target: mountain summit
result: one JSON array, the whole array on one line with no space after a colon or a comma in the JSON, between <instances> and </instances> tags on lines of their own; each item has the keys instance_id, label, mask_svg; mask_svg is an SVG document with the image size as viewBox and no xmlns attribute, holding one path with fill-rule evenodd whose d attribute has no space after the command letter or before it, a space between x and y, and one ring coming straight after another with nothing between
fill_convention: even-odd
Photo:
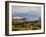
<instances>
[{"instance_id":1,"label":"mountain summit","mask_svg":"<svg viewBox=\"0 0 46 37\"><path fill-rule=\"evenodd\" d=\"M23 19L23 17L13 17L13 19Z\"/></svg>"}]
</instances>

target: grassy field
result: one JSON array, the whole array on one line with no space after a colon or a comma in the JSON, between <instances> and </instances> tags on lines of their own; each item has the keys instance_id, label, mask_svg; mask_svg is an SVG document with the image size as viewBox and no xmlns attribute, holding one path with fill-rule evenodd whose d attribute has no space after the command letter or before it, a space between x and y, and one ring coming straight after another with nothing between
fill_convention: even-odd
<instances>
[{"instance_id":1,"label":"grassy field","mask_svg":"<svg viewBox=\"0 0 46 37\"><path fill-rule=\"evenodd\" d=\"M30 21L18 20L12 20L12 31L18 31L29 30L40 30L41 28L41 23L36 21Z\"/></svg>"}]
</instances>

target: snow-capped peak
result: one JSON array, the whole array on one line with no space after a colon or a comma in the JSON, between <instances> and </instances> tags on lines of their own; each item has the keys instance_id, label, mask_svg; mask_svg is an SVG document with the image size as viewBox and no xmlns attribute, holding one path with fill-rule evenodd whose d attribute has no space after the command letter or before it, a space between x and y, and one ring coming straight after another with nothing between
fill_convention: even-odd
<instances>
[{"instance_id":1,"label":"snow-capped peak","mask_svg":"<svg viewBox=\"0 0 46 37\"><path fill-rule=\"evenodd\" d=\"M13 19L23 19L23 17L13 17Z\"/></svg>"}]
</instances>

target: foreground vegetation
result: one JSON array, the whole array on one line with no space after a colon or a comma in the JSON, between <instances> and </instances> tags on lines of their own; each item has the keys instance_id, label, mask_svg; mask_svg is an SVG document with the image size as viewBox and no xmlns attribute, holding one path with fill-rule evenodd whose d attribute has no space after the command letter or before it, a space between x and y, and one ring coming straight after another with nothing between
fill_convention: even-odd
<instances>
[{"instance_id":1,"label":"foreground vegetation","mask_svg":"<svg viewBox=\"0 0 46 37\"><path fill-rule=\"evenodd\" d=\"M41 23L37 21L30 21L18 20L13 19L12 22L12 31L16 31L25 30L37 30L41 29Z\"/></svg>"}]
</instances>

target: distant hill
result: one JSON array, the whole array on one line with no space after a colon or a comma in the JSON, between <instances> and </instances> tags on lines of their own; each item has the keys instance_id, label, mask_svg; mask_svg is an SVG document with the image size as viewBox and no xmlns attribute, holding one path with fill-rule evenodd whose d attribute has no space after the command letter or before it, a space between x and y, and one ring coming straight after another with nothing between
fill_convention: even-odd
<instances>
[{"instance_id":1,"label":"distant hill","mask_svg":"<svg viewBox=\"0 0 46 37\"><path fill-rule=\"evenodd\" d=\"M14 19L24 19L21 17L11 17Z\"/></svg>"},{"instance_id":2,"label":"distant hill","mask_svg":"<svg viewBox=\"0 0 46 37\"><path fill-rule=\"evenodd\" d=\"M33 20L21 17L13 17L13 19L19 20L23 21L21 20L28 22L28 21L32 21Z\"/></svg>"}]
</instances>

